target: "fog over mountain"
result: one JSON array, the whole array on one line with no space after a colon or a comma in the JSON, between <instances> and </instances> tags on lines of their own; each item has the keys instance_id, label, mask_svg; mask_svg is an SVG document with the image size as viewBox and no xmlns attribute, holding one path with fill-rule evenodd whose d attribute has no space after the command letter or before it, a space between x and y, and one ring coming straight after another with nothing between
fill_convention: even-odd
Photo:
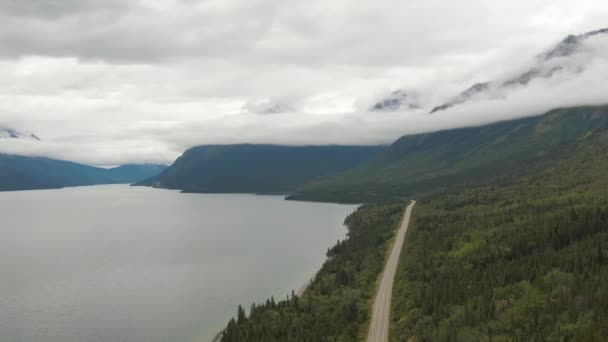
<instances>
[{"instance_id":1,"label":"fog over mountain","mask_svg":"<svg viewBox=\"0 0 608 342\"><path fill-rule=\"evenodd\" d=\"M479 0L445 4L425 1L364 0L353 3L335 0L297 2L216 0L199 1L172 0L131 2L87 0L51 1L0 1L0 73L0 126L23 132L33 132L44 139L0 139L0 152L65 159L95 165L118 165L128 163L170 163L189 147L202 144L261 143L288 144L386 144L407 133L479 124L509 118L538 114L554 107L608 102L604 89L608 75L608 58L605 32L585 37L579 35L606 27L608 3L598 0L542 2L521 0L492 4ZM473 84L491 82L484 94L428 116L432 108L448 103ZM504 85L538 66L543 65L538 75L509 86Z\"/></svg>"},{"instance_id":2,"label":"fog over mountain","mask_svg":"<svg viewBox=\"0 0 608 342\"><path fill-rule=\"evenodd\" d=\"M373 105L369 110L372 111L405 111L419 109L420 107L418 103L417 94L413 94L403 90L395 90L386 97L382 99Z\"/></svg>"},{"instance_id":3,"label":"fog over mountain","mask_svg":"<svg viewBox=\"0 0 608 342\"><path fill-rule=\"evenodd\" d=\"M4 139L8 138L13 139L31 139L40 141L41 139L33 133L26 133L15 130L11 128L1 127L0 128L0 139Z\"/></svg>"},{"instance_id":4,"label":"fog over mountain","mask_svg":"<svg viewBox=\"0 0 608 342\"><path fill-rule=\"evenodd\" d=\"M276 114L293 112L297 111L292 103L288 100L279 100L265 98L249 101L243 105L242 110L243 113L258 114Z\"/></svg>"},{"instance_id":5,"label":"fog over mountain","mask_svg":"<svg viewBox=\"0 0 608 342\"><path fill-rule=\"evenodd\" d=\"M602 55L600 49L606 46L606 41L608 38L608 29L601 29L578 35L569 35L553 48L537 56L531 67L520 74L503 80L477 83L442 105L432 108L431 113L448 109L454 106L468 101L486 97L496 96L496 94L507 92L514 87L525 86L532 81L539 78L549 78L557 76L561 73L578 73L586 68L589 63L595 58Z\"/></svg>"}]
</instances>

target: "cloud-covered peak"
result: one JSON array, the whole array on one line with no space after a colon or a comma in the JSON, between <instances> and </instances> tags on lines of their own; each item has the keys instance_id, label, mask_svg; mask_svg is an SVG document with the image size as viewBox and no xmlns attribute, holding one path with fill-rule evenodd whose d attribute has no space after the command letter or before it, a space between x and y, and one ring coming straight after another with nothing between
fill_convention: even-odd
<instances>
[{"instance_id":1,"label":"cloud-covered peak","mask_svg":"<svg viewBox=\"0 0 608 342\"><path fill-rule=\"evenodd\" d=\"M14 129L4 127L0 127L0 139L26 139L39 141L41 140L36 134L32 133L27 133L18 131Z\"/></svg>"},{"instance_id":2,"label":"cloud-covered peak","mask_svg":"<svg viewBox=\"0 0 608 342\"><path fill-rule=\"evenodd\" d=\"M526 70L515 75L506 75L503 79L477 83L467 89L443 104L433 108L430 113L435 113L472 100L505 96L513 87L524 86L535 79L544 78L550 78L556 75L566 73L578 73L585 69L590 62L601 53L601 49L592 44L600 40L604 45L608 44L608 29L601 29L577 35L569 35L553 48L539 55L533 63ZM596 41L590 43L592 39Z\"/></svg>"},{"instance_id":3,"label":"cloud-covered peak","mask_svg":"<svg viewBox=\"0 0 608 342\"><path fill-rule=\"evenodd\" d=\"M596 38L606 34L592 32L573 54L544 61L536 72L534 55L571 32L587 32L606 23L608 4L605 0L504 1L468 0L449 2L386 0L319 0L297 1L265 0L0 0L0 126L35 132L44 140L0 138L0 152L45 156L97 165L116 165L128 163L169 163L193 145L223 143L328 144L386 144L405 133L439 129L540 112L551 107L608 101L605 91L608 63L605 57L592 52L603 51ZM450 109L449 115L427 115L430 109L474 84L494 80L479 97ZM407 111L407 115L384 115L368 111L378 103L377 109ZM508 80L516 80L511 87L499 86ZM526 71L534 71L520 81Z\"/></svg>"},{"instance_id":4,"label":"cloud-covered peak","mask_svg":"<svg viewBox=\"0 0 608 342\"><path fill-rule=\"evenodd\" d=\"M565 38L558 44L553 48L546 52L541 55L541 59L546 61L553 58L566 57L580 51L582 45L585 40L592 38L599 35L608 34L608 28L601 29L592 31L577 35L570 35Z\"/></svg>"},{"instance_id":5,"label":"cloud-covered peak","mask_svg":"<svg viewBox=\"0 0 608 342\"><path fill-rule=\"evenodd\" d=\"M380 99L370 107L369 111L385 111L390 112L403 111L407 111L414 110L420 108L418 100L418 95L415 93L402 90L395 90L388 95Z\"/></svg>"},{"instance_id":6,"label":"cloud-covered peak","mask_svg":"<svg viewBox=\"0 0 608 342\"><path fill-rule=\"evenodd\" d=\"M291 113L297 111L294 107L286 101L277 101L266 98L249 101L242 106L242 112L246 113L257 114L272 114Z\"/></svg>"}]
</instances>

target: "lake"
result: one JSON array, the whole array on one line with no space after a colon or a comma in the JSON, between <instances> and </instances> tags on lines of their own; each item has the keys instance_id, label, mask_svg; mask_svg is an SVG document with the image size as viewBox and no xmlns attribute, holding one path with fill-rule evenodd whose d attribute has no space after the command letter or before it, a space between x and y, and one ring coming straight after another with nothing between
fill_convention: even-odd
<instances>
[{"instance_id":1,"label":"lake","mask_svg":"<svg viewBox=\"0 0 608 342\"><path fill-rule=\"evenodd\" d=\"M326 250L347 233L342 221L356 206L286 201L280 196L264 196L240 194L184 194L174 191L118 185L0 193L0 337L7 342L47 342L96 341L149 342L210 341L236 313L237 305L242 304L247 310L253 301L263 301L271 296L280 299L305 284L323 264Z\"/></svg>"}]
</instances>

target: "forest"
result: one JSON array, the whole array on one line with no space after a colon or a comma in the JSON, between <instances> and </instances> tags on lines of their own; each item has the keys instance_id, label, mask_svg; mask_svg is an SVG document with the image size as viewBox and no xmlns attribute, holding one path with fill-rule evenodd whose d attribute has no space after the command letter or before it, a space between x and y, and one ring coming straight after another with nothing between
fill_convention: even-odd
<instances>
[{"instance_id":1,"label":"forest","mask_svg":"<svg viewBox=\"0 0 608 342\"><path fill-rule=\"evenodd\" d=\"M506 179L499 185L479 187L460 192L446 193L425 199L416 208L397 276L392 307L392 340L399 341L451 341L608 341L608 184L608 136L605 131L596 131L574 149L566 151L570 157L541 172L514 180Z\"/></svg>"},{"instance_id":2,"label":"forest","mask_svg":"<svg viewBox=\"0 0 608 342\"><path fill-rule=\"evenodd\" d=\"M222 341L226 342L243 341L358 341L362 335L362 326L370 317L370 299L374 294L376 280L383 267L387 245L393 236L395 227L401 218L405 203L387 204L367 205L360 208L348 217L345 222L348 228L348 236L327 251L328 259L301 297L293 293L284 300L278 301L272 298L263 303L253 304L249 310L248 315L243 307L238 307L237 316L228 323Z\"/></svg>"},{"instance_id":3,"label":"forest","mask_svg":"<svg viewBox=\"0 0 608 342\"><path fill-rule=\"evenodd\" d=\"M484 179L466 186L443 187L414 194L417 201L396 276L392 308L390 341L608 341L608 192L608 125L601 123L553 150L550 158L539 152L541 162L517 163L490 180ZM369 320L372 297L390 240L405 207L406 195L397 200L392 194L384 199L384 204L366 205L348 218L349 236L328 251L329 258L311 285L301 297L294 295L277 302L273 300L252 307L248 315L242 307L228 325L223 341L358 341L364 339Z\"/></svg>"}]
</instances>

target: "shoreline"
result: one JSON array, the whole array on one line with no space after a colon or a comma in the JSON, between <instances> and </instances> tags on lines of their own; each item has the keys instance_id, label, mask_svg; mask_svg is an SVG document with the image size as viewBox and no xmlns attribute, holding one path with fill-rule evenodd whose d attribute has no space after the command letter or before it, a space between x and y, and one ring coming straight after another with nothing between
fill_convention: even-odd
<instances>
[{"instance_id":1,"label":"shoreline","mask_svg":"<svg viewBox=\"0 0 608 342\"><path fill-rule=\"evenodd\" d=\"M317 274L321 269L326 262L331 258L328 257L327 256L321 265L312 277L311 277L296 291L293 289L298 297L301 297L308 288L312 283L317 276ZM221 342L225 329L223 329L215 335L211 342ZM361 205L360 203L355 210L356 211ZM286 196L285 200L288 200ZM338 203L333 203L336 204L340 204ZM348 226L347 229L348 231Z\"/></svg>"},{"instance_id":2,"label":"shoreline","mask_svg":"<svg viewBox=\"0 0 608 342\"><path fill-rule=\"evenodd\" d=\"M304 284L295 292L298 297L301 297L302 295L311 284L316 276L316 273L315 276L311 278ZM225 329L223 329L217 334L215 336L211 341L212 342L221 342Z\"/></svg>"}]
</instances>

